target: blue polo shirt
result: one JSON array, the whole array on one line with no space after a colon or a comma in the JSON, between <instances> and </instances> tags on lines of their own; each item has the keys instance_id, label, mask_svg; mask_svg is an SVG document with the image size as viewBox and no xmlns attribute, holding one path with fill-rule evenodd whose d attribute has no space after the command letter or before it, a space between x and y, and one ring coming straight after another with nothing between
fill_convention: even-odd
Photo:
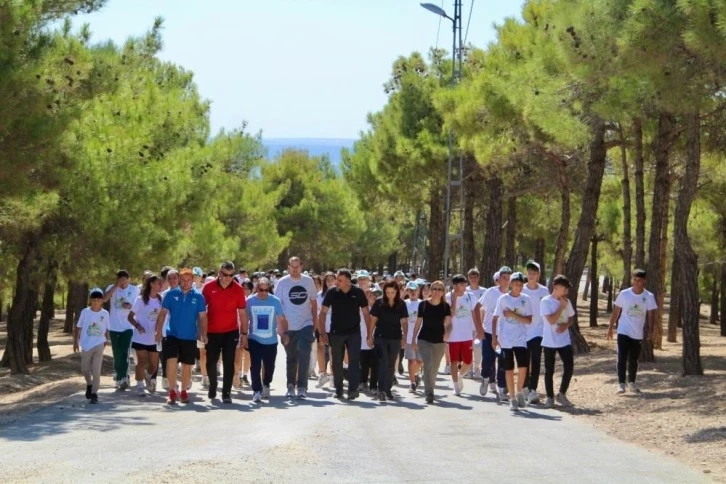
<instances>
[{"instance_id":1,"label":"blue polo shirt","mask_svg":"<svg viewBox=\"0 0 726 484\"><path fill-rule=\"evenodd\" d=\"M167 335L183 340L197 340L198 336L197 321L199 313L206 311L206 304L202 294L195 289L191 289L187 294L183 293L180 287L178 287L169 291L165 296L161 306L169 311L169 319Z\"/></svg>"}]
</instances>

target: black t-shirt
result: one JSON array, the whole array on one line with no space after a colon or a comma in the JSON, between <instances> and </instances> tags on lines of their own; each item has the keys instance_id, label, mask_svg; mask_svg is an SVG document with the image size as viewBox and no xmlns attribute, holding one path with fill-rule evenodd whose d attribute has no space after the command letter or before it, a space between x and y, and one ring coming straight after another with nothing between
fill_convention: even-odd
<instances>
[{"instance_id":1,"label":"black t-shirt","mask_svg":"<svg viewBox=\"0 0 726 484\"><path fill-rule=\"evenodd\" d=\"M392 307L386 302L382 298L378 298L371 309L371 315L378 318L375 329L374 336L386 339L402 339L402 332L401 319L408 319L408 313L406 305L402 300Z\"/></svg>"},{"instance_id":2,"label":"black t-shirt","mask_svg":"<svg viewBox=\"0 0 726 484\"><path fill-rule=\"evenodd\" d=\"M451 308L449 304L443 300L437 305L433 305L429 300L420 302L418 310L418 317L423 319L421 328L418 337L419 340L423 340L432 343L443 343L444 339L445 325L444 325L446 316L451 316Z\"/></svg>"},{"instance_id":3,"label":"black t-shirt","mask_svg":"<svg viewBox=\"0 0 726 484\"><path fill-rule=\"evenodd\" d=\"M332 312L330 334L345 335L360 332L360 309L368 306L367 299L363 290L355 286L351 286L350 290L346 293L336 287L331 288L327 291L322 304Z\"/></svg>"}]
</instances>

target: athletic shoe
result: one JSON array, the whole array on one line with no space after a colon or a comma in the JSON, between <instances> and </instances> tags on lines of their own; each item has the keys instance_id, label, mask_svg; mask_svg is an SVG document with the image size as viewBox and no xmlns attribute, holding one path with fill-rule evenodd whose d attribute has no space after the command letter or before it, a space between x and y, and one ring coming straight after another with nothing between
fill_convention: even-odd
<instances>
[{"instance_id":1,"label":"athletic shoe","mask_svg":"<svg viewBox=\"0 0 726 484\"><path fill-rule=\"evenodd\" d=\"M288 384L287 389L286 398L290 399L294 399L295 397L295 388L293 384Z\"/></svg>"},{"instance_id":2,"label":"athletic shoe","mask_svg":"<svg viewBox=\"0 0 726 484\"><path fill-rule=\"evenodd\" d=\"M455 381L457 382L453 382L454 392L454 393L456 396L460 396L461 392L460 381Z\"/></svg>"},{"instance_id":3,"label":"athletic shoe","mask_svg":"<svg viewBox=\"0 0 726 484\"><path fill-rule=\"evenodd\" d=\"M208 397L211 401L212 400L216 398L216 388L209 388L208 393Z\"/></svg>"},{"instance_id":4,"label":"athletic shoe","mask_svg":"<svg viewBox=\"0 0 726 484\"><path fill-rule=\"evenodd\" d=\"M498 396L498 401L505 403L509 401L509 397L505 391L505 389L500 387L497 392Z\"/></svg>"},{"instance_id":5,"label":"athletic shoe","mask_svg":"<svg viewBox=\"0 0 726 484\"><path fill-rule=\"evenodd\" d=\"M330 381L330 376L325 372L324 372L319 375L318 381L316 385L317 389L322 387Z\"/></svg>"},{"instance_id":6,"label":"athletic shoe","mask_svg":"<svg viewBox=\"0 0 726 484\"><path fill-rule=\"evenodd\" d=\"M399 361L398 370L399 375L401 375L401 377L404 373L404 368L402 362Z\"/></svg>"},{"instance_id":7,"label":"athletic shoe","mask_svg":"<svg viewBox=\"0 0 726 484\"><path fill-rule=\"evenodd\" d=\"M429 404L433 404L434 402L434 395L432 394L427 394L425 398L426 403Z\"/></svg>"},{"instance_id":8,"label":"athletic shoe","mask_svg":"<svg viewBox=\"0 0 726 484\"><path fill-rule=\"evenodd\" d=\"M224 393L223 392L222 400L223 404L231 404L232 402L232 400L230 394Z\"/></svg>"},{"instance_id":9,"label":"athletic shoe","mask_svg":"<svg viewBox=\"0 0 726 484\"><path fill-rule=\"evenodd\" d=\"M119 389L121 390L125 390L129 388L128 378L124 378L120 381L119 385Z\"/></svg>"},{"instance_id":10,"label":"athletic shoe","mask_svg":"<svg viewBox=\"0 0 726 484\"><path fill-rule=\"evenodd\" d=\"M411 383L409 389L409 393L415 393L417 388L417 387L416 383Z\"/></svg>"},{"instance_id":11,"label":"athletic shoe","mask_svg":"<svg viewBox=\"0 0 726 484\"><path fill-rule=\"evenodd\" d=\"M92 393L90 397L90 403L93 404L97 404L98 402L98 397L96 393Z\"/></svg>"},{"instance_id":12,"label":"athletic shoe","mask_svg":"<svg viewBox=\"0 0 726 484\"><path fill-rule=\"evenodd\" d=\"M526 406L525 398L523 393L517 393L516 396L517 405L522 408Z\"/></svg>"},{"instance_id":13,"label":"athletic shoe","mask_svg":"<svg viewBox=\"0 0 726 484\"><path fill-rule=\"evenodd\" d=\"M352 401L358 398L359 396L359 392L357 391L353 391L348 393L348 400Z\"/></svg>"},{"instance_id":14,"label":"athletic shoe","mask_svg":"<svg viewBox=\"0 0 726 484\"><path fill-rule=\"evenodd\" d=\"M492 393L497 393L497 388L496 383L492 382L490 382L489 385L489 391Z\"/></svg>"},{"instance_id":15,"label":"athletic shoe","mask_svg":"<svg viewBox=\"0 0 726 484\"><path fill-rule=\"evenodd\" d=\"M245 385L249 386L250 384L248 378L246 374L245 373L242 377L242 381Z\"/></svg>"},{"instance_id":16,"label":"athletic shoe","mask_svg":"<svg viewBox=\"0 0 726 484\"><path fill-rule=\"evenodd\" d=\"M155 393L157 381L156 378L149 378L146 383L146 387L149 393L153 394L154 393Z\"/></svg>"},{"instance_id":17,"label":"athletic shoe","mask_svg":"<svg viewBox=\"0 0 726 484\"><path fill-rule=\"evenodd\" d=\"M85 395L86 399L91 399L92 393L92 387L91 385L87 385Z\"/></svg>"},{"instance_id":18,"label":"athletic shoe","mask_svg":"<svg viewBox=\"0 0 726 484\"><path fill-rule=\"evenodd\" d=\"M617 393L620 394L624 394L626 390L626 387L624 383L620 383L618 386Z\"/></svg>"},{"instance_id":19,"label":"athletic shoe","mask_svg":"<svg viewBox=\"0 0 726 484\"><path fill-rule=\"evenodd\" d=\"M633 393L641 393L641 391L639 387L633 382L629 383L628 384L628 391L632 392Z\"/></svg>"},{"instance_id":20,"label":"athletic shoe","mask_svg":"<svg viewBox=\"0 0 726 484\"><path fill-rule=\"evenodd\" d=\"M398 385L399 383L396 377L394 376L392 380L392 384L394 385Z\"/></svg>"},{"instance_id":21,"label":"athletic shoe","mask_svg":"<svg viewBox=\"0 0 726 484\"><path fill-rule=\"evenodd\" d=\"M137 396L141 397L145 396L145 389L142 383L143 382L138 381L136 387L136 392Z\"/></svg>"},{"instance_id":22,"label":"athletic shoe","mask_svg":"<svg viewBox=\"0 0 726 484\"><path fill-rule=\"evenodd\" d=\"M512 398L510 402L510 410L514 412L518 412L519 408L518 402L516 398Z\"/></svg>"},{"instance_id":23,"label":"athletic shoe","mask_svg":"<svg viewBox=\"0 0 726 484\"><path fill-rule=\"evenodd\" d=\"M297 391L297 398L302 400L307 399L307 392L305 388L298 388Z\"/></svg>"},{"instance_id":24,"label":"athletic shoe","mask_svg":"<svg viewBox=\"0 0 726 484\"><path fill-rule=\"evenodd\" d=\"M459 382L459 393L462 393L465 385L464 378L461 376L460 375Z\"/></svg>"},{"instance_id":25,"label":"athletic shoe","mask_svg":"<svg viewBox=\"0 0 726 484\"><path fill-rule=\"evenodd\" d=\"M487 395L488 385L488 379L484 379L483 378L479 388L479 392L482 397L486 396Z\"/></svg>"},{"instance_id":26,"label":"athletic shoe","mask_svg":"<svg viewBox=\"0 0 726 484\"><path fill-rule=\"evenodd\" d=\"M384 402L386 401L387 397L385 392L378 392L378 393L377 397L379 401Z\"/></svg>"},{"instance_id":27,"label":"athletic shoe","mask_svg":"<svg viewBox=\"0 0 726 484\"><path fill-rule=\"evenodd\" d=\"M186 390L182 390L180 394L180 402L185 404L189 403L190 400L189 399L188 394Z\"/></svg>"},{"instance_id":28,"label":"athletic shoe","mask_svg":"<svg viewBox=\"0 0 726 484\"><path fill-rule=\"evenodd\" d=\"M474 378L474 370L471 368L466 372L465 377L465 378L472 379Z\"/></svg>"},{"instance_id":29,"label":"athletic shoe","mask_svg":"<svg viewBox=\"0 0 726 484\"><path fill-rule=\"evenodd\" d=\"M170 389L172 390L169 390L168 402L167 403L172 405L176 403L177 399L177 391L174 389Z\"/></svg>"},{"instance_id":30,"label":"athletic shoe","mask_svg":"<svg viewBox=\"0 0 726 484\"><path fill-rule=\"evenodd\" d=\"M557 403L565 407L569 407L573 406L571 402L569 400L564 394L558 393L555 398Z\"/></svg>"},{"instance_id":31,"label":"athletic shoe","mask_svg":"<svg viewBox=\"0 0 726 484\"><path fill-rule=\"evenodd\" d=\"M260 403L262 399L262 396L260 392L254 392L252 399L252 402L255 403Z\"/></svg>"},{"instance_id":32,"label":"athletic shoe","mask_svg":"<svg viewBox=\"0 0 726 484\"><path fill-rule=\"evenodd\" d=\"M120 389L120 380L114 380L114 387L116 390Z\"/></svg>"},{"instance_id":33,"label":"athletic shoe","mask_svg":"<svg viewBox=\"0 0 726 484\"><path fill-rule=\"evenodd\" d=\"M203 389L208 389L210 385L210 381L208 376L203 376L202 379L201 385Z\"/></svg>"},{"instance_id":34,"label":"athletic shoe","mask_svg":"<svg viewBox=\"0 0 726 484\"><path fill-rule=\"evenodd\" d=\"M444 369L444 374L450 374L451 370L451 369L450 365L446 365Z\"/></svg>"},{"instance_id":35,"label":"athletic shoe","mask_svg":"<svg viewBox=\"0 0 726 484\"><path fill-rule=\"evenodd\" d=\"M340 400L344 399L344 395L342 390L336 390L335 394L335 398L340 399Z\"/></svg>"},{"instance_id":36,"label":"athletic shoe","mask_svg":"<svg viewBox=\"0 0 726 484\"><path fill-rule=\"evenodd\" d=\"M162 389L166 391L169 390L169 383L167 378L165 377L163 378L162 379Z\"/></svg>"},{"instance_id":37,"label":"athletic shoe","mask_svg":"<svg viewBox=\"0 0 726 484\"><path fill-rule=\"evenodd\" d=\"M392 401L396 399L395 398L392 392L392 391L388 390L390 391L385 392L386 397L387 399Z\"/></svg>"},{"instance_id":38,"label":"athletic shoe","mask_svg":"<svg viewBox=\"0 0 726 484\"><path fill-rule=\"evenodd\" d=\"M540 403L539 396L536 390L532 390L529 392L528 399L528 403L531 404L538 404Z\"/></svg>"},{"instance_id":39,"label":"athletic shoe","mask_svg":"<svg viewBox=\"0 0 726 484\"><path fill-rule=\"evenodd\" d=\"M263 389L261 393L262 398L269 399L270 397L270 387L268 386L263 386Z\"/></svg>"},{"instance_id":40,"label":"athletic shoe","mask_svg":"<svg viewBox=\"0 0 726 484\"><path fill-rule=\"evenodd\" d=\"M360 383L358 387L358 391L361 392L367 392L369 389L368 385L364 383Z\"/></svg>"},{"instance_id":41,"label":"athletic shoe","mask_svg":"<svg viewBox=\"0 0 726 484\"><path fill-rule=\"evenodd\" d=\"M314 369L311 369L309 370L308 379L317 379L317 375Z\"/></svg>"}]
</instances>

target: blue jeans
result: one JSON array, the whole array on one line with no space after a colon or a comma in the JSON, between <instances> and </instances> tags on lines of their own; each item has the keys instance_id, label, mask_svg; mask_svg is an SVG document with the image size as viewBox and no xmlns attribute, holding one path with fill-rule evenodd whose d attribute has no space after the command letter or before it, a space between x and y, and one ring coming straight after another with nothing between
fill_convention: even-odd
<instances>
[{"instance_id":1,"label":"blue jeans","mask_svg":"<svg viewBox=\"0 0 726 484\"><path fill-rule=\"evenodd\" d=\"M482 344L482 359L481 374L482 378L488 379L490 383L494 382L496 380L498 387L503 388L505 387L505 374L502 361L503 357L503 351L499 356L497 354L492 346L493 337L491 333L485 333L485 338Z\"/></svg>"},{"instance_id":2,"label":"blue jeans","mask_svg":"<svg viewBox=\"0 0 726 484\"><path fill-rule=\"evenodd\" d=\"M308 377L312 344L315 339L313 328L312 326L307 326L299 330L293 331L288 331L289 342L285 347L287 357L286 364L287 385L290 385L307 390L308 386Z\"/></svg>"}]
</instances>

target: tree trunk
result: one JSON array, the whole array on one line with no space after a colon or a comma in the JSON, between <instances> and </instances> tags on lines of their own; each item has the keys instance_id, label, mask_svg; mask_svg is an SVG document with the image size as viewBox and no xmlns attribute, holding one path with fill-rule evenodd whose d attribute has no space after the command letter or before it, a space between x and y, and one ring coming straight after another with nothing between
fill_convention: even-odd
<instances>
[{"instance_id":1,"label":"tree trunk","mask_svg":"<svg viewBox=\"0 0 726 484\"><path fill-rule=\"evenodd\" d=\"M659 302L661 293L661 280L665 269L662 265L662 258L664 226L667 226L667 220L671 180L669 172L669 159L674 130L674 118L668 113L661 113L658 122L658 131L655 142L655 174L653 200L652 204L650 237L648 246L647 277L646 287L655 297ZM656 319L656 330L653 341L643 341L640 361L649 362L655 361L654 344L657 345L658 325L662 336L662 304L659 304ZM686 263L682 258L680 263Z\"/></svg>"},{"instance_id":2,"label":"tree trunk","mask_svg":"<svg viewBox=\"0 0 726 484\"><path fill-rule=\"evenodd\" d=\"M64 333L72 333L74 326L78 319L81 310L86 306L87 296L88 292L83 283L75 281L68 281L68 288L65 319L64 326Z\"/></svg>"},{"instance_id":3,"label":"tree trunk","mask_svg":"<svg viewBox=\"0 0 726 484\"><path fill-rule=\"evenodd\" d=\"M506 235L505 258L505 264L513 268L517 266L516 247L517 223L517 202L516 197L511 197L507 203L507 218Z\"/></svg>"},{"instance_id":4,"label":"tree trunk","mask_svg":"<svg viewBox=\"0 0 726 484\"><path fill-rule=\"evenodd\" d=\"M476 251L474 233L474 210L482 183L481 168L476 159L473 155L466 155L464 161L465 176L463 183L464 194L463 227L463 261L462 273L476 266Z\"/></svg>"},{"instance_id":5,"label":"tree trunk","mask_svg":"<svg viewBox=\"0 0 726 484\"><path fill-rule=\"evenodd\" d=\"M609 276L608 279L609 283L607 293L607 300L606 313L611 314L613 310L613 302L614 284L614 280L613 276Z\"/></svg>"},{"instance_id":6,"label":"tree trunk","mask_svg":"<svg viewBox=\"0 0 726 484\"><path fill-rule=\"evenodd\" d=\"M584 288L582 296L582 300L584 301L588 301L588 295L590 290L591 280L591 276L592 274L591 269L588 269L588 274L587 274Z\"/></svg>"},{"instance_id":7,"label":"tree trunk","mask_svg":"<svg viewBox=\"0 0 726 484\"><path fill-rule=\"evenodd\" d=\"M719 274L718 266L714 266L712 286L711 299L711 308L709 322L714 325L718 324L719 308Z\"/></svg>"},{"instance_id":8,"label":"tree trunk","mask_svg":"<svg viewBox=\"0 0 726 484\"><path fill-rule=\"evenodd\" d=\"M28 361L32 362L32 324L34 313L30 314L30 308L34 310L37 302L37 290L35 290L33 278L35 266L39 255L38 240L34 235L28 237L23 254L18 263L16 278L15 292L8 317L7 328L7 343L3 359L10 368L12 374L29 374ZM27 342L28 332L27 323L30 322L31 346L30 356L28 354L28 346Z\"/></svg>"},{"instance_id":9,"label":"tree trunk","mask_svg":"<svg viewBox=\"0 0 726 484\"><path fill-rule=\"evenodd\" d=\"M482 285L488 287L493 284L492 277L495 272L499 269L501 248L502 244L503 205L502 194L502 181L498 176L494 176L488 180L489 196L489 200L486 221L483 256L481 265Z\"/></svg>"},{"instance_id":10,"label":"tree trunk","mask_svg":"<svg viewBox=\"0 0 726 484\"><path fill-rule=\"evenodd\" d=\"M552 276L565 273L565 253L567 245L570 227L571 210L570 209L570 190L569 181L564 160L558 159L557 164L558 180L560 192L561 206L561 213L560 224L555 246Z\"/></svg>"},{"instance_id":11,"label":"tree trunk","mask_svg":"<svg viewBox=\"0 0 726 484\"><path fill-rule=\"evenodd\" d=\"M681 274L683 302L683 375L703 375L703 370L700 353L700 342L699 329L700 309L698 275L698 259L688 236L688 223L691 207L697 191L700 166L700 122L698 113L692 113L687 119L686 162L685 173L682 179L676 210L675 225L674 249L679 252L679 266Z\"/></svg>"},{"instance_id":12,"label":"tree trunk","mask_svg":"<svg viewBox=\"0 0 726 484\"><path fill-rule=\"evenodd\" d=\"M622 239L623 247L622 253L623 265L623 284L621 289L625 289L630 286L630 282L632 270L632 247L631 224L631 203L630 184L629 169L627 157L627 149L624 134L621 126L620 130L621 142L621 156L623 177L621 181L623 197L623 235Z\"/></svg>"},{"instance_id":13,"label":"tree trunk","mask_svg":"<svg viewBox=\"0 0 726 484\"><path fill-rule=\"evenodd\" d=\"M45 283L41 310L41 314L38 327L37 346L39 361L43 362L51 360L51 353L48 341L48 336L50 324L54 317L55 308L54 303L54 299L57 282L57 272L58 266L56 262L51 260L48 265L48 270Z\"/></svg>"},{"instance_id":14,"label":"tree trunk","mask_svg":"<svg viewBox=\"0 0 726 484\"><path fill-rule=\"evenodd\" d=\"M394 272L398 270L397 257L397 252L393 252L393 253L389 255L388 262L389 271L391 274L396 273Z\"/></svg>"},{"instance_id":15,"label":"tree trunk","mask_svg":"<svg viewBox=\"0 0 726 484\"><path fill-rule=\"evenodd\" d=\"M598 327L597 316L598 318L599 288L598 261L598 248L599 238L597 233L595 233L591 241L591 265L589 271L591 275L590 279L591 281L590 304L589 324L591 328Z\"/></svg>"},{"instance_id":16,"label":"tree trunk","mask_svg":"<svg viewBox=\"0 0 726 484\"><path fill-rule=\"evenodd\" d=\"M539 283L545 286L546 282L545 252L545 239L542 237L538 237L535 241L534 257L535 261L540 264L540 274ZM553 276L557 274L553 274Z\"/></svg>"},{"instance_id":17,"label":"tree trunk","mask_svg":"<svg viewBox=\"0 0 726 484\"><path fill-rule=\"evenodd\" d=\"M681 303L682 299L682 286L680 278L680 261L678 251L674 250L674 255L672 265L669 314L667 338L667 342L677 342L678 329L681 325L681 321L682 307ZM674 230L675 232L675 223Z\"/></svg>"},{"instance_id":18,"label":"tree trunk","mask_svg":"<svg viewBox=\"0 0 726 484\"><path fill-rule=\"evenodd\" d=\"M572 286L569 296L574 308L576 306L576 300L579 290L579 286L584 267L590 241L595 228L602 183L606 162L605 134L606 130L602 119L596 118L592 122L593 135L590 145L590 157L587 167L588 172L580 216L577 227L573 244L567 261L565 273ZM589 352L589 347L580 332L578 318L576 313L573 325L570 329L573 343L573 349L577 352Z\"/></svg>"},{"instance_id":19,"label":"tree trunk","mask_svg":"<svg viewBox=\"0 0 726 484\"><path fill-rule=\"evenodd\" d=\"M426 271L428 279L432 281L440 279L443 271L443 261L445 238L445 231L444 208L442 203L444 199L441 186L436 186L431 188L430 199L430 212L428 233L429 237L428 266ZM389 272L391 270L389 265Z\"/></svg>"},{"instance_id":20,"label":"tree trunk","mask_svg":"<svg viewBox=\"0 0 726 484\"><path fill-rule=\"evenodd\" d=\"M726 262L720 262L720 300L721 304L720 325L720 334L722 337L726 337ZM722 254L726 252L726 215L722 215L720 223L721 231L721 244Z\"/></svg>"},{"instance_id":21,"label":"tree trunk","mask_svg":"<svg viewBox=\"0 0 726 484\"><path fill-rule=\"evenodd\" d=\"M636 223L636 235L635 266L640 269L645 268L645 226L646 222L645 203L644 176L644 167L643 134L641 120L636 118L633 123L635 170L634 169L635 187ZM626 274L626 278L629 286L630 274Z\"/></svg>"}]
</instances>

